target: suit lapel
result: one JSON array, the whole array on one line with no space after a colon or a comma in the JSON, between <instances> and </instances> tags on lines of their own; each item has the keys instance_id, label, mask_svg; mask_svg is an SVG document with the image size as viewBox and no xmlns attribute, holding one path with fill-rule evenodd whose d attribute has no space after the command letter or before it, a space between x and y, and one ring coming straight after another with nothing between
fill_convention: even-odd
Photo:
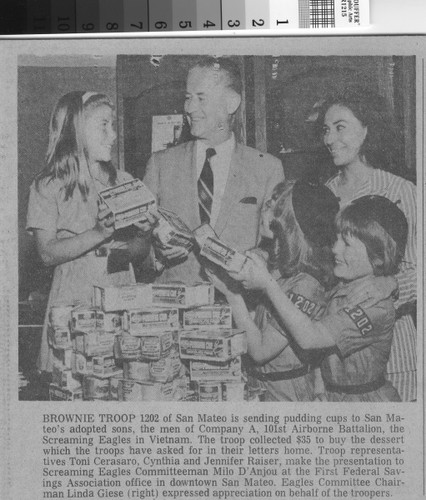
<instances>
[{"instance_id":1,"label":"suit lapel","mask_svg":"<svg viewBox=\"0 0 426 500\"><path fill-rule=\"evenodd\" d=\"M190 196L192 200L196 202L198 208L198 191L197 184L198 180L197 173L197 160L196 156L197 151L196 142L192 141L190 146L190 150L189 152L191 160L188 164L190 169L188 174L190 179L190 184L189 186L190 192L185 194Z\"/></svg>"},{"instance_id":2,"label":"suit lapel","mask_svg":"<svg viewBox=\"0 0 426 500\"><path fill-rule=\"evenodd\" d=\"M197 149L195 141L191 141L187 145L180 159L180 164L179 169L182 168L182 176L180 182L175 187L178 194L184 198L181 201L183 207L185 207L186 219L190 226L190 227L194 228L201 224L199 216L198 203L197 175L196 154Z\"/></svg>"},{"instance_id":3,"label":"suit lapel","mask_svg":"<svg viewBox=\"0 0 426 500\"><path fill-rule=\"evenodd\" d=\"M242 151L240 145L236 143L236 147L231 158L231 163L225 190L217 220L214 229L217 235L220 236L226 226L228 220L232 213L234 205L238 203L246 189L246 183L244 173L244 164L242 156Z\"/></svg>"}]
</instances>

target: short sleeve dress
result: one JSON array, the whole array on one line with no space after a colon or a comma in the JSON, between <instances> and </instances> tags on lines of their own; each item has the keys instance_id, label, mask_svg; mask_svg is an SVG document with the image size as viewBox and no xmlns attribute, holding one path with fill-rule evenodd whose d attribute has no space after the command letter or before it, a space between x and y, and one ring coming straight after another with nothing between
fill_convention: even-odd
<instances>
[{"instance_id":1,"label":"short sleeve dress","mask_svg":"<svg viewBox=\"0 0 426 500\"><path fill-rule=\"evenodd\" d=\"M399 394L389 381L385 381L386 367L390 356L395 320L395 310L391 299L387 299L365 309L359 305L351 308L346 307L348 295L359 280L338 287L332 293L325 312L320 322L321 326L334 338L336 346L332 353L325 357L321 365L321 373L325 383L327 400L331 401L352 402L365 402L400 401Z\"/></svg>"},{"instance_id":2,"label":"short sleeve dress","mask_svg":"<svg viewBox=\"0 0 426 500\"><path fill-rule=\"evenodd\" d=\"M35 182L31 185L28 207L26 228L31 234L35 229L55 230L58 239L71 237L82 233L94 227L97 218L98 208L98 192L109 186L94 177L89 184L89 193L85 201L78 188L74 190L72 197L66 200L62 182L58 179L48 180L42 180L36 188ZM52 371L52 353L47 341L47 320L50 307L56 305L76 305L80 304L91 305L94 284L107 285L117 285L134 283L134 276L131 270L108 274L107 269L107 257L97 257L93 250L75 259L56 266L54 272L43 329L41 348L37 364L39 369L43 371ZM125 172L117 171L117 184L130 180L131 176ZM107 244L113 247L118 245L123 246L123 242L116 242L112 241Z\"/></svg>"},{"instance_id":3,"label":"short sleeve dress","mask_svg":"<svg viewBox=\"0 0 426 500\"><path fill-rule=\"evenodd\" d=\"M256 310L255 323L264 335L276 330L288 340L287 346L274 358L260 368L261 372L266 375L261 383L266 392L265 401L312 401L316 398L315 390L316 386L315 371L315 365L319 366L319 360L322 356L322 351L307 353L298 347L286 333L279 320L274 314L272 306L267 304L259 304ZM309 274L301 271L294 277L278 280L281 289L300 310L313 320L320 318L325 309L326 303L326 291L319 281ZM305 374L287 379L277 380L267 380L269 373L273 376L277 374L303 373L303 367L308 368Z\"/></svg>"},{"instance_id":4,"label":"short sleeve dress","mask_svg":"<svg viewBox=\"0 0 426 500\"><path fill-rule=\"evenodd\" d=\"M393 342L387 368L386 377L398 391L402 401L414 401L417 396L417 374L416 370L417 360L416 356L417 332L412 316L403 309L417 301L417 271L416 267L417 255L417 241L416 216L417 212L416 193L416 186L410 182L400 177L379 169L374 169L357 192L354 192L349 202L366 195L379 195L387 198L398 205L405 215L408 223L408 235L405 255L399 272L396 276L399 286L399 298L394 305L398 313L394 328ZM327 181L327 185L335 195L339 197L340 173Z\"/></svg>"}]
</instances>

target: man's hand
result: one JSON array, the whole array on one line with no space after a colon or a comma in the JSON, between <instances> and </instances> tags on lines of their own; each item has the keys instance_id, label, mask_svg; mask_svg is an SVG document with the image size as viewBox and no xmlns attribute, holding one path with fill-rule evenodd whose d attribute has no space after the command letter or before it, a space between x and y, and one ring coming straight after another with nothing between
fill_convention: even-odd
<instances>
[{"instance_id":1,"label":"man's hand","mask_svg":"<svg viewBox=\"0 0 426 500\"><path fill-rule=\"evenodd\" d=\"M134 224L138 229L140 233L140 236L144 237L151 233L154 228L157 224L160 216L159 215L157 211L150 211L146 212L146 219L142 221L136 222Z\"/></svg>"},{"instance_id":2,"label":"man's hand","mask_svg":"<svg viewBox=\"0 0 426 500\"><path fill-rule=\"evenodd\" d=\"M189 251L183 247L179 246L165 245L167 246L156 246L155 249L156 255L160 256L161 260L171 263L184 260L188 257Z\"/></svg>"}]
</instances>

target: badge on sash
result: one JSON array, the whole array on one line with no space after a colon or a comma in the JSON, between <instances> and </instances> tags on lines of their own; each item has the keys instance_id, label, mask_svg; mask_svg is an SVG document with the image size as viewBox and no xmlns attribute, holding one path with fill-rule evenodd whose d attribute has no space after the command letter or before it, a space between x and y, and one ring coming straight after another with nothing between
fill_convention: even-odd
<instances>
[{"instance_id":1,"label":"badge on sash","mask_svg":"<svg viewBox=\"0 0 426 500\"><path fill-rule=\"evenodd\" d=\"M373 330L373 326L368 317L364 311L359 305L351 309L347 307L343 309L355 324L362 336L364 336L369 333Z\"/></svg>"},{"instance_id":2,"label":"badge on sash","mask_svg":"<svg viewBox=\"0 0 426 500\"><path fill-rule=\"evenodd\" d=\"M308 317L312 317L318 305L314 302L309 300L302 295L291 292L288 296L292 302L301 312L305 313Z\"/></svg>"}]
</instances>

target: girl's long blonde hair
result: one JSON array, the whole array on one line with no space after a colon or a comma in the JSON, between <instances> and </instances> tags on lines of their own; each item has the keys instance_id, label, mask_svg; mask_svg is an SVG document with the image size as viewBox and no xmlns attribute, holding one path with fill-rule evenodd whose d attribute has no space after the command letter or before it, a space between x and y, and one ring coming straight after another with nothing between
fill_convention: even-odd
<instances>
[{"instance_id":1,"label":"girl's long blonde hair","mask_svg":"<svg viewBox=\"0 0 426 500\"><path fill-rule=\"evenodd\" d=\"M103 105L113 107L111 102L105 94L82 91L74 91L66 94L59 99L51 115L49 130L49 141L46 156L46 167L36 176L36 188L43 181L49 182L56 179L62 180L62 187L66 200L72 197L76 186L85 201L89 192L89 184L90 174L87 155L85 150L84 125L84 113ZM117 176L116 170L111 162L101 162L102 167L109 175L110 184L115 184Z\"/></svg>"}]
</instances>

